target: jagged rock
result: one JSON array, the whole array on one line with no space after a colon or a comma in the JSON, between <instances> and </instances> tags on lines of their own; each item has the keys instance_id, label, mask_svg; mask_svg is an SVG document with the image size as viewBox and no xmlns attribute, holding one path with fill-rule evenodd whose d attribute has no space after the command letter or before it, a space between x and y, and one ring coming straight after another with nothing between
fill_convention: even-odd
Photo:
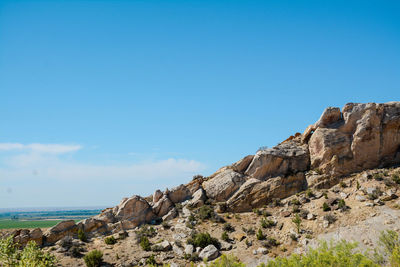
<instances>
[{"instance_id":1,"label":"jagged rock","mask_svg":"<svg viewBox=\"0 0 400 267\"><path fill-rule=\"evenodd\" d=\"M41 246L43 243L43 234L41 228L37 228L32 230L31 231L27 229L21 229L17 230L12 234L14 243L16 243L20 246L23 247L30 241L34 241L37 245Z\"/></svg>"},{"instance_id":2,"label":"jagged rock","mask_svg":"<svg viewBox=\"0 0 400 267\"><path fill-rule=\"evenodd\" d=\"M190 191L185 185L181 184L181 185L171 189L172 190L168 190L167 194L169 199L174 203L178 203L182 202L191 198L191 193Z\"/></svg>"},{"instance_id":3,"label":"jagged rock","mask_svg":"<svg viewBox=\"0 0 400 267\"><path fill-rule=\"evenodd\" d=\"M168 242L170 241L165 240L164 241L158 244L158 245L161 249L163 251L169 251L172 247L170 243Z\"/></svg>"},{"instance_id":4,"label":"jagged rock","mask_svg":"<svg viewBox=\"0 0 400 267\"><path fill-rule=\"evenodd\" d=\"M167 214L162 217L163 221L171 220L172 219L178 216L178 212L176 208L175 207L171 209Z\"/></svg>"},{"instance_id":5,"label":"jagged rock","mask_svg":"<svg viewBox=\"0 0 400 267\"><path fill-rule=\"evenodd\" d=\"M217 248L213 245L208 245L200 252L199 257L203 259L208 261L213 260L219 256L219 252Z\"/></svg>"},{"instance_id":6,"label":"jagged rock","mask_svg":"<svg viewBox=\"0 0 400 267\"><path fill-rule=\"evenodd\" d=\"M315 220L316 219L316 215L312 213L308 213L307 216L307 220Z\"/></svg>"},{"instance_id":7,"label":"jagged rock","mask_svg":"<svg viewBox=\"0 0 400 267\"><path fill-rule=\"evenodd\" d=\"M343 175L376 167L395 164L400 162L400 131L398 130L400 126L400 102L390 102L383 104L368 103L366 104L358 104L350 103L345 105L340 116L337 115L337 110L331 113L335 115L330 117L323 123L316 123L314 127L314 132L304 133L305 134L311 135L308 142L310 152L311 164L311 168L318 168L332 175ZM323 113L330 114L330 110ZM303 136L303 140L307 137Z\"/></svg>"},{"instance_id":8,"label":"jagged rock","mask_svg":"<svg viewBox=\"0 0 400 267\"><path fill-rule=\"evenodd\" d=\"M185 246L184 253L188 255L192 255L194 251L194 246L190 244L189 244Z\"/></svg>"},{"instance_id":9,"label":"jagged rock","mask_svg":"<svg viewBox=\"0 0 400 267\"><path fill-rule=\"evenodd\" d=\"M200 187L197 191L193 193L192 199L188 202L188 205L193 208L199 207L203 205L204 205L204 203L207 198L204 189Z\"/></svg>"},{"instance_id":10,"label":"jagged rock","mask_svg":"<svg viewBox=\"0 0 400 267\"><path fill-rule=\"evenodd\" d=\"M128 221L132 228L144 223L149 222L156 217L152 210L152 209L148 202L144 198L135 195L130 198L123 199L119 205L114 208L115 212L115 217L120 221L124 221L122 220ZM125 223L128 225L128 222Z\"/></svg>"},{"instance_id":11,"label":"jagged rock","mask_svg":"<svg viewBox=\"0 0 400 267\"><path fill-rule=\"evenodd\" d=\"M114 216L113 208L108 208L104 210L98 215L93 217L94 218L103 221L107 223L115 223L116 221L115 214Z\"/></svg>"},{"instance_id":12,"label":"jagged rock","mask_svg":"<svg viewBox=\"0 0 400 267\"><path fill-rule=\"evenodd\" d=\"M366 201L366 197L365 196L357 195L355 197L356 200L362 202Z\"/></svg>"},{"instance_id":13,"label":"jagged rock","mask_svg":"<svg viewBox=\"0 0 400 267\"><path fill-rule=\"evenodd\" d=\"M83 230L85 232L91 232L96 231L102 228L105 229L107 228L107 223L104 221L94 218L89 218L82 221L81 221L77 224L78 228Z\"/></svg>"},{"instance_id":14,"label":"jagged rock","mask_svg":"<svg viewBox=\"0 0 400 267\"><path fill-rule=\"evenodd\" d=\"M244 173L245 171L248 167L252 161L254 157L254 155L249 155L231 165L232 170L239 173Z\"/></svg>"},{"instance_id":15,"label":"jagged rock","mask_svg":"<svg viewBox=\"0 0 400 267\"><path fill-rule=\"evenodd\" d=\"M217 201L226 201L245 181L245 177L241 174L234 171L230 169L228 169L218 174L213 178L203 183L203 187L208 197Z\"/></svg>"},{"instance_id":16,"label":"jagged rock","mask_svg":"<svg viewBox=\"0 0 400 267\"><path fill-rule=\"evenodd\" d=\"M44 235L47 243L54 243L66 236L69 235L76 233L78 229L77 225L76 225L74 220L65 220L60 222L56 225L46 231Z\"/></svg>"},{"instance_id":17,"label":"jagged rock","mask_svg":"<svg viewBox=\"0 0 400 267\"><path fill-rule=\"evenodd\" d=\"M164 195L157 201L159 202L154 203L153 207L153 211L158 217L162 217L168 213L174 206L174 205L170 199L165 195Z\"/></svg>"},{"instance_id":18,"label":"jagged rock","mask_svg":"<svg viewBox=\"0 0 400 267\"><path fill-rule=\"evenodd\" d=\"M255 179L250 179L244 183L236 193L228 200L227 204L229 210L237 212L251 211L252 209L261 207L273 199L279 198L284 198L304 190L306 187L306 181L304 173L299 172L295 175L284 177L279 177L271 178L266 181L262 181Z\"/></svg>"},{"instance_id":19,"label":"jagged rock","mask_svg":"<svg viewBox=\"0 0 400 267\"><path fill-rule=\"evenodd\" d=\"M158 202L163 195L163 194L160 190L156 190L153 194L153 203L154 203Z\"/></svg>"},{"instance_id":20,"label":"jagged rock","mask_svg":"<svg viewBox=\"0 0 400 267\"><path fill-rule=\"evenodd\" d=\"M179 256L183 256L184 255L184 251L181 249L183 248L181 248L175 244L173 244L172 248L174 253Z\"/></svg>"},{"instance_id":21,"label":"jagged rock","mask_svg":"<svg viewBox=\"0 0 400 267\"><path fill-rule=\"evenodd\" d=\"M283 176L294 173L305 171L309 168L310 160L309 153L307 145L303 145L294 140L293 140L280 144L273 148L257 152L245 173L247 175L262 180L272 177L279 176Z\"/></svg>"}]
</instances>

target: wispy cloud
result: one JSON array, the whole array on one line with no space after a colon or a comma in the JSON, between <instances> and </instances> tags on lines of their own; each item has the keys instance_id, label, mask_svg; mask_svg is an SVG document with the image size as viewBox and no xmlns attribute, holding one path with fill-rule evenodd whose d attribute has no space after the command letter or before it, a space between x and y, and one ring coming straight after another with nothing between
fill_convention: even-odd
<instances>
[{"instance_id":1,"label":"wispy cloud","mask_svg":"<svg viewBox=\"0 0 400 267\"><path fill-rule=\"evenodd\" d=\"M34 152L42 153L57 154L61 154L73 152L80 150L83 147L80 145L74 145L52 144L46 144L34 143L30 144L12 143L0 143L0 151L26 150L28 150Z\"/></svg>"}]
</instances>

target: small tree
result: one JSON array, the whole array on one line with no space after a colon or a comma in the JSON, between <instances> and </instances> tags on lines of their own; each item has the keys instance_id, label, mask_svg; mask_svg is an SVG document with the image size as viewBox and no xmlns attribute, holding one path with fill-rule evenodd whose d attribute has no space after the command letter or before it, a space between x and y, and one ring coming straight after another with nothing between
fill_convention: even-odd
<instances>
[{"instance_id":1,"label":"small tree","mask_svg":"<svg viewBox=\"0 0 400 267\"><path fill-rule=\"evenodd\" d=\"M79 229L78 232L78 239L84 242L87 242L87 236L85 232L81 229Z\"/></svg>"},{"instance_id":2,"label":"small tree","mask_svg":"<svg viewBox=\"0 0 400 267\"><path fill-rule=\"evenodd\" d=\"M296 215L292 220L292 221L296 226L298 234L299 232L300 234L301 223L302 221L299 215L297 213Z\"/></svg>"},{"instance_id":3,"label":"small tree","mask_svg":"<svg viewBox=\"0 0 400 267\"><path fill-rule=\"evenodd\" d=\"M84 260L87 267L96 267L100 266L103 260L103 254L101 251L97 250L94 250L88 253L84 256Z\"/></svg>"}]
</instances>

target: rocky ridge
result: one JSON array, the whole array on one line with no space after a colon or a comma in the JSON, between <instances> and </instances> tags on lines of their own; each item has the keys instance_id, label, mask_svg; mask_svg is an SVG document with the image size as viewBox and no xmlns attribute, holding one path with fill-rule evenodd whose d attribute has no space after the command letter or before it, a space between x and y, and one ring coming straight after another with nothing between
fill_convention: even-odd
<instances>
[{"instance_id":1,"label":"rocky ridge","mask_svg":"<svg viewBox=\"0 0 400 267\"><path fill-rule=\"evenodd\" d=\"M188 209L200 207L207 203L216 205L219 212L247 212L267 206L306 190L316 190L329 188L343 181L343 177L371 169L392 166L400 163L400 101L381 104L372 103L362 104L349 103L342 108L327 108L316 123L309 126L302 134L297 133L275 147L259 151L254 155L247 156L235 163L220 169L209 177L196 176L190 183L163 191L157 190L152 196L144 198L136 195L122 200L119 205L105 210L97 216L87 219L76 224L72 221L64 221L43 233L38 230L14 232L14 240L22 244L34 239L38 244L51 245L68 236L75 235L80 228L90 236L97 236L107 234L115 234L132 229L144 224L154 224L173 219L182 214L181 205L186 207L187 218L191 213ZM211 247L207 251L214 251Z\"/></svg>"}]
</instances>

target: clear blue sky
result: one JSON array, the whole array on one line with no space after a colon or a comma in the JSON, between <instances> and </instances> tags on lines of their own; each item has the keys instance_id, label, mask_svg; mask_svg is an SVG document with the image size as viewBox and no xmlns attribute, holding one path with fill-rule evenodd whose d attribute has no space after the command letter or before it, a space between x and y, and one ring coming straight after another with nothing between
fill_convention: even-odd
<instances>
[{"instance_id":1,"label":"clear blue sky","mask_svg":"<svg viewBox=\"0 0 400 267\"><path fill-rule=\"evenodd\" d=\"M400 100L400 1L167 1L35 1L1 0L0 8L0 207L115 205L125 196L149 193L188 181L194 173L210 174L220 167L253 153L261 146L273 146L317 120L326 106L342 106L348 102L382 102Z\"/></svg>"}]
</instances>

